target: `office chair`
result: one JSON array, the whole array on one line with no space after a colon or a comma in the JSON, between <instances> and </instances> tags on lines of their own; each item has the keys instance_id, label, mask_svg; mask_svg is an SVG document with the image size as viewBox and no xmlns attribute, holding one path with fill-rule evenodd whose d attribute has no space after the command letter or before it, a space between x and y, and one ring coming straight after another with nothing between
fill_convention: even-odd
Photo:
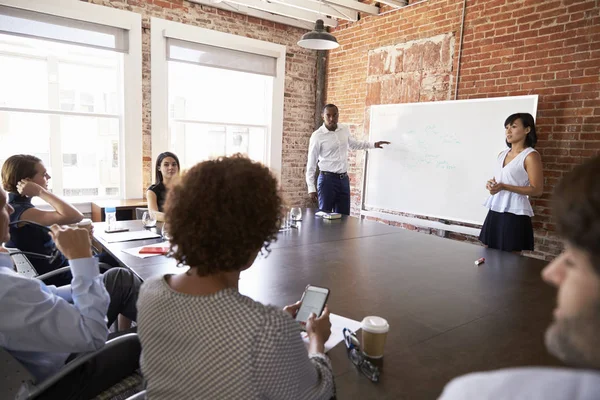
<instances>
[{"instance_id":1,"label":"office chair","mask_svg":"<svg viewBox=\"0 0 600 400\"><path fill-rule=\"evenodd\" d=\"M51 259L54 257L41 254L21 251L16 248L6 248L14 263L16 268L16 272L28 278L35 278L44 281L56 275L66 272L70 270L69 266L59 268L45 274L39 275L37 271L26 256Z\"/></svg>"},{"instance_id":2,"label":"office chair","mask_svg":"<svg viewBox=\"0 0 600 400\"><path fill-rule=\"evenodd\" d=\"M149 210L148 208L144 208L138 207L135 209L136 213L136 218L137 220L141 220L143 216L143 213Z\"/></svg>"},{"instance_id":3,"label":"office chair","mask_svg":"<svg viewBox=\"0 0 600 400\"><path fill-rule=\"evenodd\" d=\"M98 393L90 394L96 396L118 383L124 378L135 373L139 367L139 358L141 351L141 346L137 334L131 333L114 338L106 342L105 346L97 351L83 354L68 363L54 375L35 385L34 379L27 369L5 349L0 346L0 364L1 368L0 379L0 398L7 399L27 400L34 399L46 393L70 374L80 368L85 368L86 364L101 355L110 360L114 360L114 364L105 369L111 376L106 376L102 386L98 388ZM128 359L124 360L121 355L126 351L132 355Z\"/></svg>"},{"instance_id":4,"label":"office chair","mask_svg":"<svg viewBox=\"0 0 600 400\"><path fill-rule=\"evenodd\" d=\"M145 400L146 398L146 390L142 390L144 391L139 392L134 395L127 398L126 400Z\"/></svg>"}]
</instances>

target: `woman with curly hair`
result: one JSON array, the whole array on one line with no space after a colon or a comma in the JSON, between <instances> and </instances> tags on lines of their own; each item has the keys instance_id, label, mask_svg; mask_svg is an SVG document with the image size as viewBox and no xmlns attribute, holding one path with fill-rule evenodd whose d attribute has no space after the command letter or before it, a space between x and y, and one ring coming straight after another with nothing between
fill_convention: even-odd
<instances>
[{"instance_id":1,"label":"woman with curly hair","mask_svg":"<svg viewBox=\"0 0 600 400\"><path fill-rule=\"evenodd\" d=\"M202 398L211 399L261 399L266 398L289 399L330 399L334 394L334 384L330 361L324 353L324 345L330 334L329 310L325 310L320 318L311 315L306 326L310 344L308 356L300 334L300 327L293 317L299 307L299 303L280 309L259 303L239 293L238 282L241 272L252 265L259 252L269 252L269 245L278 234L282 201L277 189L278 183L266 167L238 155L204 162L193 167L169 191L165 207L171 235L171 253L178 262L190 266L186 273L153 278L144 283L138 302L138 331L143 349L142 370L147 382L147 394L150 399Z\"/></svg>"}]
</instances>

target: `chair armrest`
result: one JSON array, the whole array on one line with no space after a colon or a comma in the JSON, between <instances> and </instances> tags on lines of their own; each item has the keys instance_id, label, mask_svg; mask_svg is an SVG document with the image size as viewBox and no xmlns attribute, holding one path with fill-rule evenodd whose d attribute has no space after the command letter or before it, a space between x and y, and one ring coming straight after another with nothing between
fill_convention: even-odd
<instances>
[{"instance_id":1,"label":"chair armrest","mask_svg":"<svg viewBox=\"0 0 600 400\"><path fill-rule=\"evenodd\" d=\"M142 391L137 393L127 398L126 400L145 400L146 398L146 390L144 390Z\"/></svg>"},{"instance_id":2,"label":"chair armrest","mask_svg":"<svg viewBox=\"0 0 600 400\"><path fill-rule=\"evenodd\" d=\"M76 358L67 364L57 373L35 386L30 393L30 400L40 395L46 390L74 371L100 355L106 356L113 360L119 365L114 367L123 372L116 378L105 381L107 384L105 389L110 387L117 383L126 376L132 373L139 368L139 360L141 352L141 345L137 334L131 333L119 336L111 340L107 341L104 347L96 351L84 354ZM123 359L122 355L128 353L134 355L128 359ZM129 350L125 351L126 347ZM114 356L110 357L111 353Z\"/></svg>"},{"instance_id":3,"label":"chair armrest","mask_svg":"<svg viewBox=\"0 0 600 400\"><path fill-rule=\"evenodd\" d=\"M39 275L35 277L37 279L43 281L52 277L71 270L69 266L65 266L49 272L45 274Z\"/></svg>"}]
</instances>

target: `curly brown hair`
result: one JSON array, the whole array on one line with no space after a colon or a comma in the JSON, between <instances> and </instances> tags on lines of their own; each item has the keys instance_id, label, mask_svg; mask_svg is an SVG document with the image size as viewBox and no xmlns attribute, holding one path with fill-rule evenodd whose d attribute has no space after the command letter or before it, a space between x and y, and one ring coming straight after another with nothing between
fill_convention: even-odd
<instances>
[{"instance_id":1,"label":"curly brown hair","mask_svg":"<svg viewBox=\"0 0 600 400\"><path fill-rule=\"evenodd\" d=\"M17 185L22 179L33 178L37 173L36 168L37 164L41 162L40 158L30 155L18 154L10 157L5 161L2 167L2 184L4 189L8 192L17 193Z\"/></svg>"},{"instance_id":2,"label":"curly brown hair","mask_svg":"<svg viewBox=\"0 0 600 400\"><path fill-rule=\"evenodd\" d=\"M555 189L553 201L554 214L558 231L567 241L589 253L594 268L600 275L600 156L596 156L579 165L563 177Z\"/></svg>"},{"instance_id":3,"label":"curly brown hair","mask_svg":"<svg viewBox=\"0 0 600 400\"><path fill-rule=\"evenodd\" d=\"M266 166L238 155L199 163L192 168L169 190L165 206L166 218L171 236L171 254L179 263L195 267L198 275L205 276L220 272L241 270L259 250L264 249L268 254L270 242L276 240L282 211L282 199L278 191L278 182Z\"/></svg>"}]
</instances>

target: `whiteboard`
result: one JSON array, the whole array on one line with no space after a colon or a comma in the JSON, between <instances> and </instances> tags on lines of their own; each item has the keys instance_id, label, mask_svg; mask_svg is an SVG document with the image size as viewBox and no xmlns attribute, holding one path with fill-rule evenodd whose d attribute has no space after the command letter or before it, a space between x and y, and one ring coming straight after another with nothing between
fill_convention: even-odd
<instances>
[{"instance_id":1,"label":"whiteboard","mask_svg":"<svg viewBox=\"0 0 600 400\"><path fill-rule=\"evenodd\" d=\"M364 205L371 208L408 213L467 223L482 224L488 211L483 205L489 193L485 189L486 181L492 177L498 154L506 148L504 122L509 115L519 112L527 112L536 117L538 95L525 96L371 106L370 120L370 142L385 140L393 143L381 149L370 150L367 157L364 187Z\"/></svg>"}]
</instances>

